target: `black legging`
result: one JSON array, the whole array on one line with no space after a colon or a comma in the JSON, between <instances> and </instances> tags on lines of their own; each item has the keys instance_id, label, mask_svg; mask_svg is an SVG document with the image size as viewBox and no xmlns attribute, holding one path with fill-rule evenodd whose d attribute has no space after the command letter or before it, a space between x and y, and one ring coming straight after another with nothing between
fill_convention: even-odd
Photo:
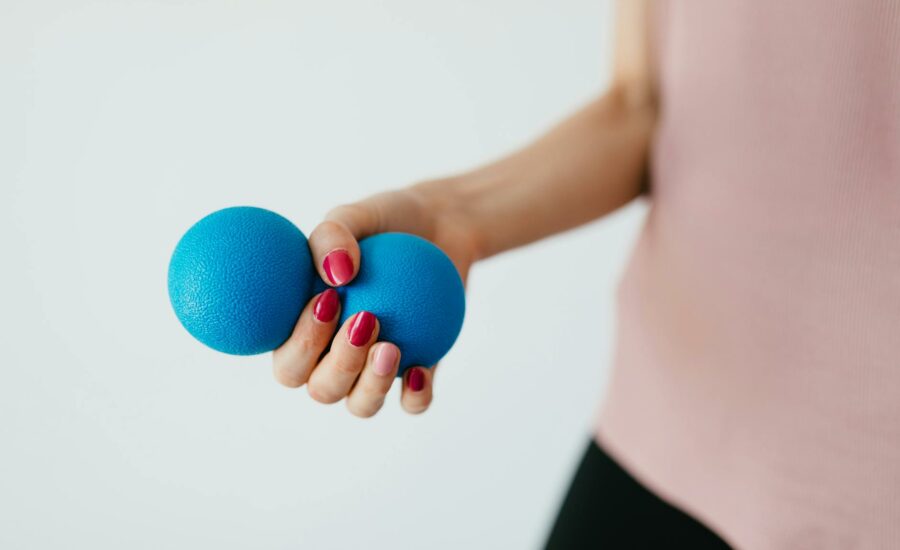
<instances>
[{"instance_id":1,"label":"black legging","mask_svg":"<svg viewBox=\"0 0 900 550\"><path fill-rule=\"evenodd\" d=\"M695 519L662 500L640 484L616 463L592 440L584 454L546 544L546 549L569 549L598 548L605 549L634 548L688 548L695 550L731 548L722 539Z\"/></svg>"}]
</instances>

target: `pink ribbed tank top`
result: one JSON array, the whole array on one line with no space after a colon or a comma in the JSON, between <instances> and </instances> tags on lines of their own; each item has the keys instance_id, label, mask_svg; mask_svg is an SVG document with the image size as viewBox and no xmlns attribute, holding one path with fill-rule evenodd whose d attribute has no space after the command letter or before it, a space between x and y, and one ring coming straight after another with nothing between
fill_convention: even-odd
<instances>
[{"instance_id":1,"label":"pink ribbed tank top","mask_svg":"<svg viewBox=\"0 0 900 550\"><path fill-rule=\"evenodd\" d=\"M609 387L597 415L595 438L635 476L660 496L694 515L737 548L800 549L900 548L900 0L761 2L757 0L660 2L654 15L662 112L653 148L651 208L617 293L617 345Z\"/></svg>"}]
</instances>

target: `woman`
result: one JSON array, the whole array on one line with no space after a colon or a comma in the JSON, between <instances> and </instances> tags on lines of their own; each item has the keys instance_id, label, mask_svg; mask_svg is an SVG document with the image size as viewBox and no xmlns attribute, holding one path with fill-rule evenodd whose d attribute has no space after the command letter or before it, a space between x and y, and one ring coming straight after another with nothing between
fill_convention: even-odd
<instances>
[{"instance_id":1,"label":"woman","mask_svg":"<svg viewBox=\"0 0 900 550\"><path fill-rule=\"evenodd\" d=\"M882 548L900 542L900 110L900 3L890 0L857 3L804 0L774 3L737 0L717 2L622 2L618 9L615 71L607 92L531 145L495 163L463 174L386 193L334 209L309 237L321 276L336 287L352 280L360 260L357 239L384 231L405 231L425 236L446 251L464 277L474 262L598 218L645 194L652 205L619 290L617 350L611 383L596 422L596 430L549 539L548 547L645 546L780 548ZM275 378L289 386L306 385L313 399L329 404L345 397L351 413L368 417L379 410L396 371L400 351L393 344L377 341L378 320L364 312L336 328L337 296L332 289L311 300L292 338L274 354ZM416 367L403 375L402 405L410 413L423 412L430 404L434 370Z\"/></svg>"}]
</instances>

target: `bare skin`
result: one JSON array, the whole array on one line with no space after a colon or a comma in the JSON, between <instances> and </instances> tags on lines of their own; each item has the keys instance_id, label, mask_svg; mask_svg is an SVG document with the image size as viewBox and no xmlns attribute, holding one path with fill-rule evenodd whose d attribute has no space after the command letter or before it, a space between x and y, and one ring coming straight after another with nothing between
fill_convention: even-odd
<instances>
[{"instance_id":1,"label":"bare skin","mask_svg":"<svg viewBox=\"0 0 900 550\"><path fill-rule=\"evenodd\" d=\"M321 278L331 280L324 266L326 255L340 249L348 254L353 265L332 287L350 282L361 264L358 239L390 230L417 234L435 243L451 258L464 280L475 262L594 220L624 205L642 193L650 144L656 119L656 103L648 36L650 0L626 0L619 2L616 21L615 66L611 83L601 96L573 114L530 145L488 165L466 173L377 194L360 201L333 208L309 236L309 244ZM320 321L314 314L320 295L314 296L302 313L291 338L273 354L275 380L288 387L306 386L312 399L327 404L345 399L348 410L358 417L370 417L379 411L396 375L400 351L390 342L378 341L378 320L366 342L351 341L352 317L338 328L336 313L330 321ZM432 402L435 367L409 369L402 379L401 406L413 415L425 411ZM385 369L384 357L393 357L393 370Z\"/></svg>"}]
</instances>

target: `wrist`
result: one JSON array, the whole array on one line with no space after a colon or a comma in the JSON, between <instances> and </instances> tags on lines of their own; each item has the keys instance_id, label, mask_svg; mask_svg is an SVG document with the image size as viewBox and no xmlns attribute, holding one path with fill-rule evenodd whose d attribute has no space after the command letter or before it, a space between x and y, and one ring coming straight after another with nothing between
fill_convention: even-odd
<instances>
[{"instance_id":1,"label":"wrist","mask_svg":"<svg viewBox=\"0 0 900 550\"><path fill-rule=\"evenodd\" d=\"M475 197L471 196L466 176L454 176L423 181L408 187L409 192L420 204L427 217L433 220L434 240L439 241L452 240L454 247L460 248L472 263L487 256L486 238L479 229L474 206Z\"/></svg>"}]
</instances>

